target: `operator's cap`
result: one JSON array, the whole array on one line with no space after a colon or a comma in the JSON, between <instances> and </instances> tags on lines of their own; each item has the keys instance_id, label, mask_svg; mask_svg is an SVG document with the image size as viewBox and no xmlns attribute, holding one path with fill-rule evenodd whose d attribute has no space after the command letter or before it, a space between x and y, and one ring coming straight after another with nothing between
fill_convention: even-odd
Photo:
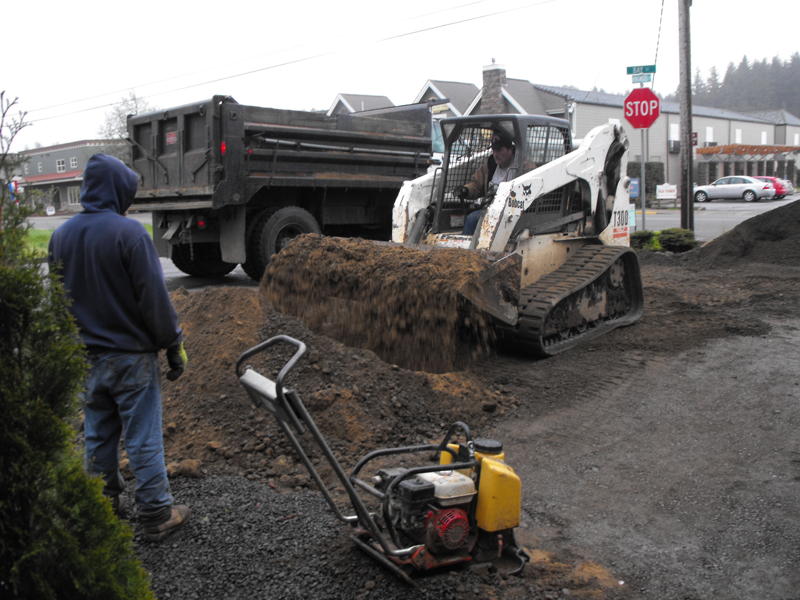
<instances>
[{"instance_id":1,"label":"operator's cap","mask_svg":"<svg viewBox=\"0 0 800 600\"><path fill-rule=\"evenodd\" d=\"M513 140L503 131L498 129L493 131L491 146L492 150L496 150L504 147L507 148L514 148Z\"/></svg>"}]
</instances>

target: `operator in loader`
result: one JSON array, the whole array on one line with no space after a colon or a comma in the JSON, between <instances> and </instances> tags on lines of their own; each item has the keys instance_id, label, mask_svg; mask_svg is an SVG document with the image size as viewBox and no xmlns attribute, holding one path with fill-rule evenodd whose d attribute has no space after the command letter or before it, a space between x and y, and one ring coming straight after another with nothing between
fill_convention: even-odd
<instances>
[{"instance_id":1,"label":"operator in loader","mask_svg":"<svg viewBox=\"0 0 800 600\"><path fill-rule=\"evenodd\" d=\"M48 261L51 268L60 275L72 303L70 307L87 350L90 369L83 396L85 443L85 465L88 472L102 476L105 483L104 491L119 515L119 497L125 486L119 468L119 444L122 434L135 480L135 499L146 540L159 541L180 527L191 513L187 506L174 504L165 467L158 353L165 348L170 370L167 375L170 380L180 376L187 362L182 333L165 285L159 259L150 236L140 223L124 216L136 193L139 176L118 159L104 154L97 154L88 159L80 196L84 210L58 228L50 240Z\"/></svg>"},{"instance_id":2,"label":"operator in loader","mask_svg":"<svg viewBox=\"0 0 800 600\"><path fill-rule=\"evenodd\" d=\"M515 155L515 146L513 141L503 130L497 129L493 132L491 143L492 154L476 171L470 180L458 190L456 195L462 200L473 200L487 196L491 188L516 177L516 169L512 166ZM481 217L485 213L485 209L481 208L471 212L466 216L462 234L467 235L473 235Z\"/></svg>"}]
</instances>

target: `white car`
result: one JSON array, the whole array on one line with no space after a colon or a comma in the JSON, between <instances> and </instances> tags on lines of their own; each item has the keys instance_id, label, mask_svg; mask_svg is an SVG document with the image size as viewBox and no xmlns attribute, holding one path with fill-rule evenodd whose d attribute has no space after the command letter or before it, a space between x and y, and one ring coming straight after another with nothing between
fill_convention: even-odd
<instances>
[{"instance_id":1,"label":"white car","mask_svg":"<svg viewBox=\"0 0 800 600\"><path fill-rule=\"evenodd\" d=\"M705 202L715 199L736 199L741 198L748 202L757 201L763 199L772 199L775 195L775 190L771 183L762 181L749 176L738 175L723 177L707 185L695 187L694 194L695 203Z\"/></svg>"}]
</instances>

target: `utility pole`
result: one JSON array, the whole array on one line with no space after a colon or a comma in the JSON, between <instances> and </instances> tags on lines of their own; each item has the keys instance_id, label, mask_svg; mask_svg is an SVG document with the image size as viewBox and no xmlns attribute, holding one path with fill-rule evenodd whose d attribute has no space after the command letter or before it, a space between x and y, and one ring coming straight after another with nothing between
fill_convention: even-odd
<instances>
[{"instance_id":1,"label":"utility pole","mask_svg":"<svg viewBox=\"0 0 800 600\"><path fill-rule=\"evenodd\" d=\"M680 165L681 180L680 185L681 211L681 228L694 230L693 199L694 192L692 130L691 67L690 62L690 9L692 0L678 0L679 8L680 80L679 84L680 120L680 136L681 140Z\"/></svg>"}]
</instances>

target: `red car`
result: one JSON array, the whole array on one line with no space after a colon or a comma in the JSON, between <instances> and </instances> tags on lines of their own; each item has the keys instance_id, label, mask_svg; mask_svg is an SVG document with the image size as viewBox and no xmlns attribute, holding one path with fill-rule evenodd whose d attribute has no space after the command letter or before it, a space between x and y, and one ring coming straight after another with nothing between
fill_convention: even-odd
<instances>
[{"instance_id":1,"label":"red car","mask_svg":"<svg viewBox=\"0 0 800 600\"><path fill-rule=\"evenodd\" d=\"M775 189L775 194L774 199L779 199L784 198L787 194L787 190L782 180L775 177L769 176L752 176L756 179L767 182L771 183Z\"/></svg>"}]
</instances>

